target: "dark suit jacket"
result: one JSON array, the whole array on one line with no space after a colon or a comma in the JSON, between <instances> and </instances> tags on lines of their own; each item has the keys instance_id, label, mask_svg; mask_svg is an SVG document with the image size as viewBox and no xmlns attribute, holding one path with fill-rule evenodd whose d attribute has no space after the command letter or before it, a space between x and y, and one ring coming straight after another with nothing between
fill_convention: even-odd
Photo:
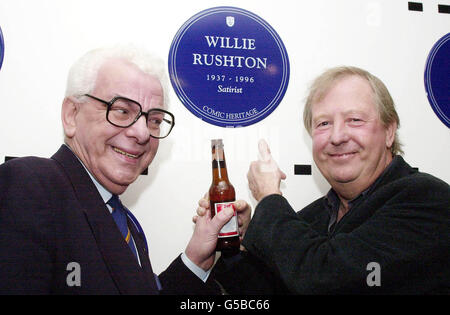
<instances>
[{"instance_id":1,"label":"dark suit jacket","mask_svg":"<svg viewBox=\"0 0 450 315\"><path fill-rule=\"evenodd\" d=\"M325 199L321 198L296 213L285 198L279 195L270 195L259 202L242 244L249 250L247 254L229 261L222 261L214 268L215 275L229 293L283 294L408 294L449 293L450 283L450 228L450 188L448 184L430 175L418 172L411 167L398 155L390 167L365 195L358 199L347 214L329 232L328 225L330 218ZM231 279L230 272L239 275Z\"/></svg>"},{"instance_id":2,"label":"dark suit jacket","mask_svg":"<svg viewBox=\"0 0 450 315\"><path fill-rule=\"evenodd\" d=\"M115 223L92 181L82 165L67 146L62 146L56 154L50 159L30 157L15 159L0 166L0 294L7 294L197 294L208 293L210 282L207 286L191 272L178 257L160 277L163 290L158 292L148 253L145 248L143 236L130 224L131 232L138 248L142 269L126 244ZM80 285L72 286L76 270L70 263L78 263L80 274Z\"/></svg>"}]
</instances>

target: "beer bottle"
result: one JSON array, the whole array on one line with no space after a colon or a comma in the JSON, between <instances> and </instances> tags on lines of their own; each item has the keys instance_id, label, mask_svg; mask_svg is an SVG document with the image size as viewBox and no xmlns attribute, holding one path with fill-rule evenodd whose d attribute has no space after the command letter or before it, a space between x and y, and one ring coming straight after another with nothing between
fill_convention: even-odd
<instances>
[{"instance_id":1,"label":"beer bottle","mask_svg":"<svg viewBox=\"0 0 450 315\"><path fill-rule=\"evenodd\" d=\"M209 196L212 216L213 216L227 207L232 207L234 211L234 215L227 224L223 227L219 233L218 239L216 247L216 251L221 251L223 255L231 255L239 252L240 245L238 225L237 214L234 208L235 194L234 188L228 178L227 170L222 139L211 140L212 156L212 183L209 190Z\"/></svg>"}]
</instances>

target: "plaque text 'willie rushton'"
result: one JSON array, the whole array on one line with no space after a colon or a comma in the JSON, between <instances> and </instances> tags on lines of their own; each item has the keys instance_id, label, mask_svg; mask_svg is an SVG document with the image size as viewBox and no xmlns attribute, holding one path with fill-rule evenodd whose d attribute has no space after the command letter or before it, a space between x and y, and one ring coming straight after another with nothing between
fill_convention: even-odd
<instances>
[{"instance_id":1,"label":"plaque text 'willie rushton'","mask_svg":"<svg viewBox=\"0 0 450 315\"><path fill-rule=\"evenodd\" d=\"M227 67L245 68L252 69L267 69L267 58L247 56L216 54L207 54L193 53L193 65ZM235 38L205 35L205 37L208 47L213 48L241 50L256 50L256 40L249 38Z\"/></svg>"}]
</instances>

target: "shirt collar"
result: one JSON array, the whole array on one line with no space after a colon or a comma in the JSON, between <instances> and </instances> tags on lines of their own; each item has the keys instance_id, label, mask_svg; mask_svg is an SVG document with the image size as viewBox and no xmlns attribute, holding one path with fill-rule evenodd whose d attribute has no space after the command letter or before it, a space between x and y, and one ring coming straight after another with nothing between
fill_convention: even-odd
<instances>
[{"instance_id":1,"label":"shirt collar","mask_svg":"<svg viewBox=\"0 0 450 315\"><path fill-rule=\"evenodd\" d=\"M338 195L332 187L324 198L328 210L330 215L330 220L328 226L328 230L330 231L332 227L333 227L337 220L337 216L341 201L338 196ZM383 178L389 171L398 160L398 156L395 156L389 165L385 169L382 173L367 189L362 192L356 197L348 202L348 205L349 211L358 199L364 198L380 183Z\"/></svg>"},{"instance_id":2,"label":"shirt collar","mask_svg":"<svg viewBox=\"0 0 450 315\"><path fill-rule=\"evenodd\" d=\"M99 183L87 169L86 166L85 168L88 173L90 177L97 189L104 202L107 203L110 199L112 197L112 193L111 193Z\"/></svg>"},{"instance_id":3,"label":"shirt collar","mask_svg":"<svg viewBox=\"0 0 450 315\"><path fill-rule=\"evenodd\" d=\"M351 207L355 202L357 200L361 197L365 197L366 195L372 191L388 172L392 167L398 159L398 156L395 156L389 165L385 168L381 174L367 189L362 192L356 197L348 202L349 208L350 209L352 208ZM325 197L325 199L327 202L328 206L332 209L334 209L337 204L337 208L338 208L340 204L340 200L337 194L333 188L331 188Z\"/></svg>"}]
</instances>

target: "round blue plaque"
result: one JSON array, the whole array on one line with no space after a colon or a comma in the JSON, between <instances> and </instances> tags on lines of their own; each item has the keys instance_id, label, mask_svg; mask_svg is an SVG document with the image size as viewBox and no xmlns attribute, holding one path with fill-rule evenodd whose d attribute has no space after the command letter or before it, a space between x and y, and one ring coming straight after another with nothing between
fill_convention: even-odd
<instances>
[{"instance_id":1,"label":"round blue plaque","mask_svg":"<svg viewBox=\"0 0 450 315\"><path fill-rule=\"evenodd\" d=\"M0 26L0 69L1 69L3 61L4 55L4 43L2 31Z\"/></svg>"},{"instance_id":2,"label":"round blue plaque","mask_svg":"<svg viewBox=\"0 0 450 315\"><path fill-rule=\"evenodd\" d=\"M425 87L430 105L435 113L444 124L450 129L450 33L448 33L438 40L431 50L426 63L424 79L425 79Z\"/></svg>"},{"instance_id":3,"label":"round blue plaque","mask_svg":"<svg viewBox=\"0 0 450 315\"><path fill-rule=\"evenodd\" d=\"M253 124L267 117L280 103L288 86L289 76L289 62L287 52L281 39L272 27L260 17L248 11L233 7L215 7L201 12L190 18L176 34L171 45L169 55L169 72L172 85L179 99L188 110L205 121L214 125L224 127L241 127Z\"/></svg>"}]
</instances>

